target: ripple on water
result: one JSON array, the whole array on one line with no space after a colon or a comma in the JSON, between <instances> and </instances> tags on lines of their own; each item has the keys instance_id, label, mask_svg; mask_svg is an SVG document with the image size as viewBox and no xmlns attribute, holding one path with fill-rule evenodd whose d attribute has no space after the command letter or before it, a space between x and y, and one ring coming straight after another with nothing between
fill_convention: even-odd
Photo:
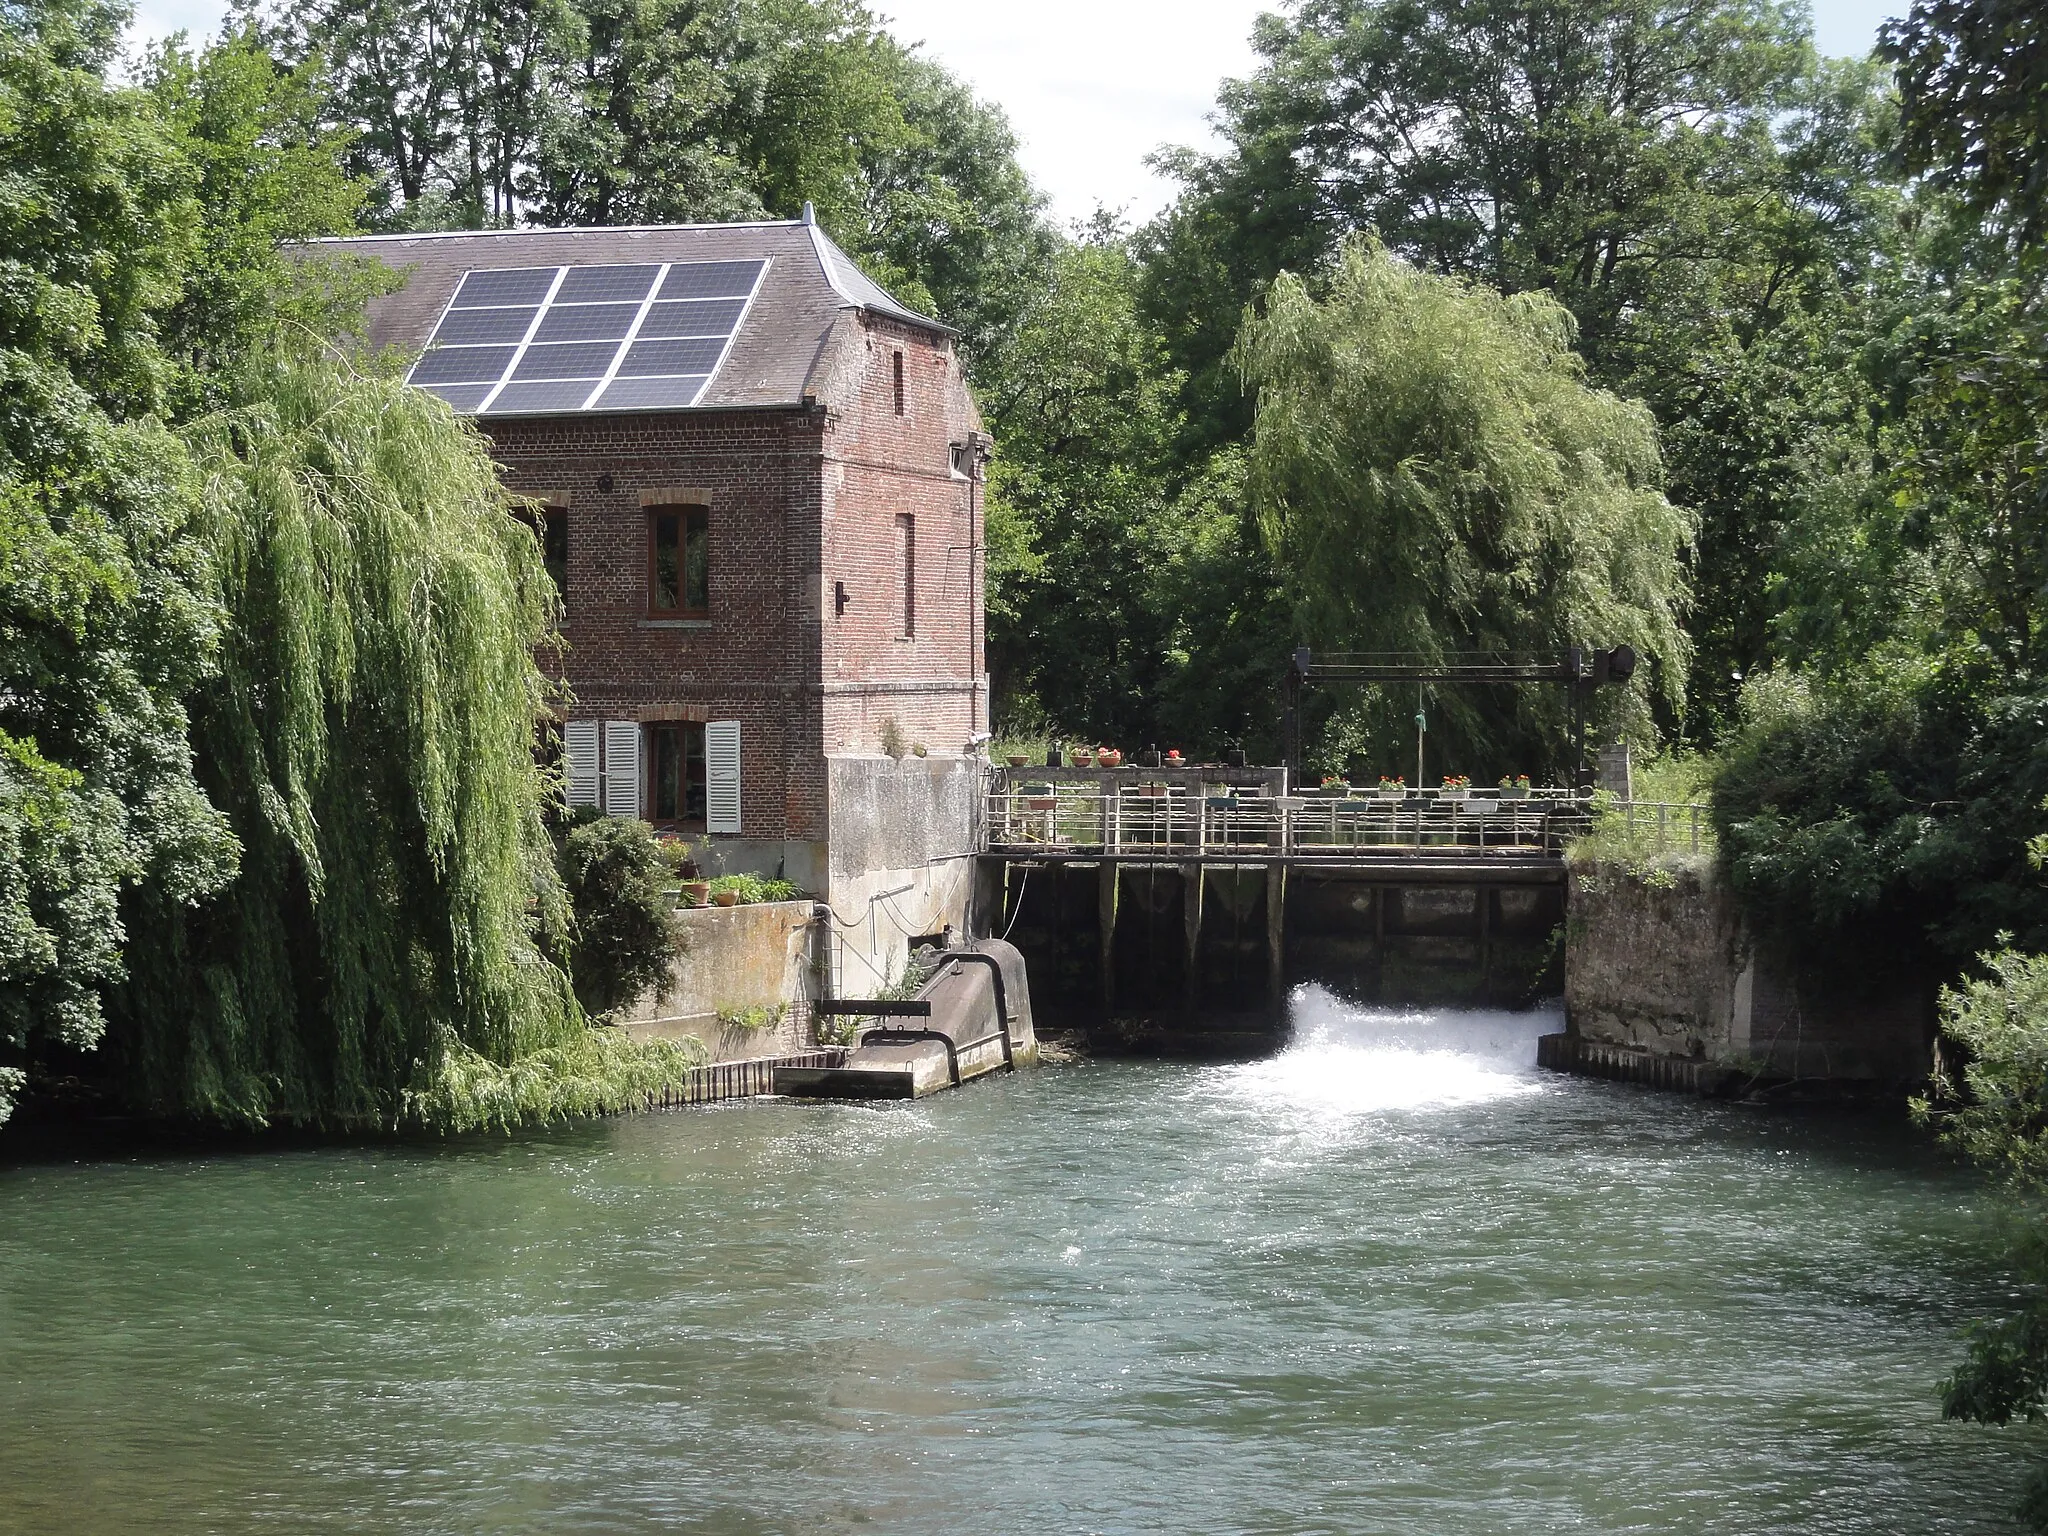
<instances>
[{"instance_id":1,"label":"ripple on water","mask_svg":"<svg viewBox=\"0 0 2048 1536\"><path fill-rule=\"evenodd\" d=\"M1270 1060L1230 1065L1091 1062L982 1083L911 1106L752 1103L458 1144L0 1168L0 1531L635 1531L1144 1532L1952 1532L2005 1530L2021 1436L1936 1422L1933 1393L1961 1325L1999 1290L1971 1182L1886 1121L1756 1111L1536 1073L1533 1041L1557 1015L1360 1010L1314 988L1295 995L1293 1043Z\"/></svg>"}]
</instances>

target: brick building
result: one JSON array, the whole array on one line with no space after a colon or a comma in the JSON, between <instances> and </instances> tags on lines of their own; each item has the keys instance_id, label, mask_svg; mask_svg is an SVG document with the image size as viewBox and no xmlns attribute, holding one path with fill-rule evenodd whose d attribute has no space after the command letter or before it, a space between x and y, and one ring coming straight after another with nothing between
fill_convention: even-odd
<instances>
[{"instance_id":1,"label":"brick building","mask_svg":"<svg viewBox=\"0 0 2048 1536\"><path fill-rule=\"evenodd\" d=\"M563 726L571 800L701 837L713 868L783 874L832 902L860 959L852 986L894 969L906 935L964 922L978 799L976 761L988 728L982 606L980 424L949 328L894 301L825 236L807 214L797 222L448 233L325 242L382 261L405 277L402 288L370 305L369 342L418 355L409 374L488 434L508 489L529 508L565 598L563 673L574 697Z\"/></svg>"}]
</instances>

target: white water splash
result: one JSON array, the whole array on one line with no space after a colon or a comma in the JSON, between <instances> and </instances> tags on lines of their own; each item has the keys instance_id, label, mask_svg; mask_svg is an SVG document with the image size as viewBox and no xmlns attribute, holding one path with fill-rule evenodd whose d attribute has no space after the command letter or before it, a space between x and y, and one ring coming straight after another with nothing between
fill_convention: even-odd
<instances>
[{"instance_id":1,"label":"white water splash","mask_svg":"<svg viewBox=\"0 0 2048 1536\"><path fill-rule=\"evenodd\" d=\"M1320 986L1297 987L1290 999L1291 1042L1278 1056L1226 1069L1226 1091L1251 1104L1317 1118L1336 1118L1473 1104L1544 1091L1535 1066L1537 1036L1563 1028L1560 1016L1553 1011L1403 1010L1364 1007L1348 1003Z\"/></svg>"}]
</instances>

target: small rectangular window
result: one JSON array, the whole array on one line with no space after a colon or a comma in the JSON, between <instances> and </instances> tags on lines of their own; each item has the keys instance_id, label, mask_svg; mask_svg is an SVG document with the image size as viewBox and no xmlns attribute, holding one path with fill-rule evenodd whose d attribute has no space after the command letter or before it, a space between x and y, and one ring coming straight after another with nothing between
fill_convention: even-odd
<instances>
[{"instance_id":1,"label":"small rectangular window","mask_svg":"<svg viewBox=\"0 0 2048 1536\"><path fill-rule=\"evenodd\" d=\"M701 723L665 722L647 726L647 748L649 821L677 825L686 830L704 830L706 815L706 790L704 728Z\"/></svg>"},{"instance_id":2,"label":"small rectangular window","mask_svg":"<svg viewBox=\"0 0 2048 1536\"><path fill-rule=\"evenodd\" d=\"M916 549L914 516L905 514L898 517L901 546L903 595L902 614L902 633L905 638L914 637L916 630Z\"/></svg>"},{"instance_id":3,"label":"small rectangular window","mask_svg":"<svg viewBox=\"0 0 2048 1536\"><path fill-rule=\"evenodd\" d=\"M902 352L898 350L892 353L893 375L894 411L896 415L901 416L906 412L904 361Z\"/></svg>"},{"instance_id":4,"label":"small rectangular window","mask_svg":"<svg viewBox=\"0 0 2048 1536\"><path fill-rule=\"evenodd\" d=\"M709 584L708 509L703 507L652 508L648 515L648 613L655 618L707 617Z\"/></svg>"}]
</instances>

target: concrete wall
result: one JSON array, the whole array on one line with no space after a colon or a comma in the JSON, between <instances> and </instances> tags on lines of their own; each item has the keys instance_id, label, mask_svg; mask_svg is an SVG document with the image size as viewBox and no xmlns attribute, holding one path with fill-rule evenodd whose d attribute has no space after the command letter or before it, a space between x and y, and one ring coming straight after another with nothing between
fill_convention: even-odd
<instances>
[{"instance_id":1,"label":"concrete wall","mask_svg":"<svg viewBox=\"0 0 2048 1536\"><path fill-rule=\"evenodd\" d=\"M893 759L880 755L835 755L827 760L830 811L827 897L833 910L830 968L835 996L864 996L900 975L913 937L937 933L949 925L964 936L974 887L974 857L985 767L978 759L956 756Z\"/></svg>"},{"instance_id":2,"label":"concrete wall","mask_svg":"<svg viewBox=\"0 0 2048 1536\"><path fill-rule=\"evenodd\" d=\"M794 901L743 906L693 908L678 914L680 937L671 968L671 993L659 1001L651 990L626 1015L627 1030L642 1038L696 1038L705 1044L716 1062L802 1050L811 1038L809 1002L818 995L812 902ZM791 1004L781 1025L769 1030L747 1030L719 1024L718 1013Z\"/></svg>"},{"instance_id":3,"label":"concrete wall","mask_svg":"<svg viewBox=\"0 0 2048 1536\"><path fill-rule=\"evenodd\" d=\"M1871 998L1816 995L1746 933L1730 897L1704 862L1643 875L1613 864L1578 865L1572 869L1566 949L1566 1004L1569 1029L1583 1040L1681 1058L1727 1063L1768 1080L1908 1084L1925 1076L1934 1038L1932 998L1914 990L1897 991Z\"/></svg>"}]
</instances>

